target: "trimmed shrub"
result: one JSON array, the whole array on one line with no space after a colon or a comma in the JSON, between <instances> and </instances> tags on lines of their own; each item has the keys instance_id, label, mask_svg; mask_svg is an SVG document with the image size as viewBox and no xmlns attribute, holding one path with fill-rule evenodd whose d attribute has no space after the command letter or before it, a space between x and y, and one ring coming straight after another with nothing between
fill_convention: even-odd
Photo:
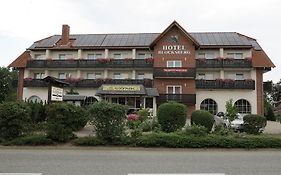
<instances>
[{"instance_id":1,"label":"trimmed shrub","mask_svg":"<svg viewBox=\"0 0 281 175\"><path fill-rule=\"evenodd\" d=\"M251 114L249 115L244 116L243 120L244 122L244 129L246 133L251 134L260 134L262 131L262 127L263 129L266 125L266 118L262 116L258 115Z\"/></svg>"},{"instance_id":2,"label":"trimmed shrub","mask_svg":"<svg viewBox=\"0 0 281 175\"><path fill-rule=\"evenodd\" d=\"M186 127L186 129L184 130L184 134L198 136L206 136L208 133L208 129L206 127L198 125L193 125Z\"/></svg>"},{"instance_id":3,"label":"trimmed shrub","mask_svg":"<svg viewBox=\"0 0 281 175\"><path fill-rule=\"evenodd\" d=\"M30 107L25 103L23 102L6 102L8 103L4 103L0 104L0 138L7 139L12 139L18 137L22 135L26 132L28 131L29 125L31 121L30 115L31 113Z\"/></svg>"},{"instance_id":4,"label":"trimmed shrub","mask_svg":"<svg viewBox=\"0 0 281 175\"><path fill-rule=\"evenodd\" d=\"M194 111L191 116L191 124L200 125L205 127L209 130L207 131L211 131L212 128L214 123L214 117L210 112L203 110L196 110L198 111Z\"/></svg>"},{"instance_id":5,"label":"trimmed shrub","mask_svg":"<svg viewBox=\"0 0 281 175\"><path fill-rule=\"evenodd\" d=\"M159 124L160 124L163 131L168 132L172 132L183 127L186 123L187 109L185 105L175 102L166 102L168 103L161 104L158 109L158 113L157 115Z\"/></svg>"},{"instance_id":6,"label":"trimmed shrub","mask_svg":"<svg viewBox=\"0 0 281 175\"><path fill-rule=\"evenodd\" d=\"M109 143L114 143L120 141L120 140L125 134L125 130L126 112L127 108L125 106L117 104L105 102L106 101L95 102L89 109L89 112L91 116L91 122L94 126L96 131L96 134L98 138L104 140Z\"/></svg>"},{"instance_id":7,"label":"trimmed shrub","mask_svg":"<svg viewBox=\"0 0 281 175\"><path fill-rule=\"evenodd\" d=\"M72 138L73 136L73 131L76 131L81 128L84 127L87 122L88 118L86 111L82 108L78 106L71 104L61 102L59 103L54 103L47 106L47 133L48 137L55 141L64 142Z\"/></svg>"},{"instance_id":8,"label":"trimmed shrub","mask_svg":"<svg viewBox=\"0 0 281 175\"><path fill-rule=\"evenodd\" d=\"M48 136L40 135L31 135L33 136L28 136L20 137L10 141L6 142L5 142L2 144L6 146L9 145L29 145L33 146L40 145L49 145L53 144L53 141L50 139L46 137Z\"/></svg>"},{"instance_id":9,"label":"trimmed shrub","mask_svg":"<svg viewBox=\"0 0 281 175\"><path fill-rule=\"evenodd\" d=\"M94 146L105 145L106 143L106 142L96 137L82 137L84 138L79 138L74 140L72 143L77 146Z\"/></svg>"}]
</instances>

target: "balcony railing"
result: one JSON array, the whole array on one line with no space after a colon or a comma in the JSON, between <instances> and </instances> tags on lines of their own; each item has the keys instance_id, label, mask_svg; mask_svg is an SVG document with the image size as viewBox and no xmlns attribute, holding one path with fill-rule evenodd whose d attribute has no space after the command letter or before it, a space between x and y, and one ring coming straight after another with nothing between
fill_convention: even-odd
<instances>
[{"instance_id":1,"label":"balcony railing","mask_svg":"<svg viewBox=\"0 0 281 175\"><path fill-rule=\"evenodd\" d=\"M176 78L195 78L195 69L193 68L186 68L178 67L180 68L163 67L156 67L153 69L153 73L154 77L165 78L173 77Z\"/></svg>"},{"instance_id":2,"label":"balcony railing","mask_svg":"<svg viewBox=\"0 0 281 175\"><path fill-rule=\"evenodd\" d=\"M199 68L250 68L252 67L252 63L250 59L196 59L196 67Z\"/></svg>"},{"instance_id":3,"label":"balcony railing","mask_svg":"<svg viewBox=\"0 0 281 175\"><path fill-rule=\"evenodd\" d=\"M162 103L170 101L174 101L185 104L196 104L196 94L159 94L159 98L158 96L157 101L158 103Z\"/></svg>"},{"instance_id":4,"label":"balcony railing","mask_svg":"<svg viewBox=\"0 0 281 175\"><path fill-rule=\"evenodd\" d=\"M245 89L254 90L255 88L255 81L253 80L196 80L196 88L199 89Z\"/></svg>"},{"instance_id":5,"label":"balcony railing","mask_svg":"<svg viewBox=\"0 0 281 175\"><path fill-rule=\"evenodd\" d=\"M27 65L28 68L152 68L153 66L153 62L149 60L143 59L105 59L89 60L75 59L73 60L28 60Z\"/></svg>"},{"instance_id":6,"label":"balcony railing","mask_svg":"<svg viewBox=\"0 0 281 175\"><path fill-rule=\"evenodd\" d=\"M76 80L69 81L70 85L70 86L74 87L91 88L97 88L101 86L103 84L141 84L145 86L146 87L152 87L153 85L153 83L151 79L145 79L141 80L137 79L82 79L84 80L80 80L76 81ZM24 80L24 87L47 87L47 83L43 81L40 79L27 79L29 80ZM63 80L66 81L68 80Z\"/></svg>"}]
</instances>

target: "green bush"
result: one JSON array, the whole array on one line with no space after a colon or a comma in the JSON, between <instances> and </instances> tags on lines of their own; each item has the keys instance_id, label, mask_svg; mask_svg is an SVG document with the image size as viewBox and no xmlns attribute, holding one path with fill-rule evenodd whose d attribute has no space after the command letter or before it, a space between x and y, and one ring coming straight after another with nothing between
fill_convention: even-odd
<instances>
[{"instance_id":1,"label":"green bush","mask_svg":"<svg viewBox=\"0 0 281 175\"><path fill-rule=\"evenodd\" d=\"M193 112L191 116L191 124L200 125L205 127L209 130L207 131L211 131L212 128L214 123L214 117L210 112L203 110L197 110Z\"/></svg>"},{"instance_id":2,"label":"green bush","mask_svg":"<svg viewBox=\"0 0 281 175\"><path fill-rule=\"evenodd\" d=\"M276 118L276 120L280 122L281 124L281 115L277 115Z\"/></svg>"},{"instance_id":3,"label":"green bush","mask_svg":"<svg viewBox=\"0 0 281 175\"><path fill-rule=\"evenodd\" d=\"M31 101L32 102L28 102L28 104L31 109L31 116L32 122L36 124L36 123L45 121L46 119L46 114L45 107L42 102L38 103L35 103Z\"/></svg>"},{"instance_id":4,"label":"green bush","mask_svg":"<svg viewBox=\"0 0 281 175\"><path fill-rule=\"evenodd\" d=\"M182 148L249 148L281 148L281 137L263 136L250 136L252 135L244 136L227 136L213 135L211 134L206 136L200 137L191 135L187 135L172 133L153 133L148 135L144 135L137 139L136 146L147 147L159 147Z\"/></svg>"},{"instance_id":5,"label":"green bush","mask_svg":"<svg viewBox=\"0 0 281 175\"><path fill-rule=\"evenodd\" d=\"M206 136L208 133L208 129L206 127L198 125L192 125L187 127L186 127L184 131L184 133L188 135L201 136Z\"/></svg>"},{"instance_id":6,"label":"green bush","mask_svg":"<svg viewBox=\"0 0 281 175\"><path fill-rule=\"evenodd\" d=\"M272 121L276 121L276 117L273 111L273 107L270 106L267 111L267 114L265 115L266 119Z\"/></svg>"},{"instance_id":7,"label":"green bush","mask_svg":"<svg viewBox=\"0 0 281 175\"><path fill-rule=\"evenodd\" d=\"M75 139L72 143L77 146L94 146L105 145L106 143L106 142L96 137L83 137L81 138Z\"/></svg>"},{"instance_id":8,"label":"green bush","mask_svg":"<svg viewBox=\"0 0 281 175\"><path fill-rule=\"evenodd\" d=\"M262 127L263 129L266 125L266 118L262 116L258 115L251 114L249 115L244 116L243 120L244 122L244 129L246 133L251 134L260 134L262 131Z\"/></svg>"},{"instance_id":9,"label":"green bush","mask_svg":"<svg viewBox=\"0 0 281 175\"><path fill-rule=\"evenodd\" d=\"M183 127L186 123L187 109L185 105L175 102L166 102L168 103L161 104L158 109L158 113L157 115L159 124L160 124L163 131L168 132L172 132Z\"/></svg>"},{"instance_id":10,"label":"green bush","mask_svg":"<svg viewBox=\"0 0 281 175\"><path fill-rule=\"evenodd\" d=\"M147 109L142 109L138 111L138 119L143 122L144 121L148 119L149 114L149 110Z\"/></svg>"},{"instance_id":11,"label":"green bush","mask_svg":"<svg viewBox=\"0 0 281 175\"><path fill-rule=\"evenodd\" d=\"M46 137L48 136L40 135L34 135L30 136L26 136L17 138L7 142L4 142L3 145L28 145L32 146L43 145L49 145L53 144L53 141L50 139Z\"/></svg>"},{"instance_id":12,"label":"green bush","mask_svg":"<svg viewBox=\"0 0 281 175\"><path fill-rule=\"evenodd\" d=\"M105 102L106 101L100 101L102 102L97 102L92 105L89 109L89 112L91 116L91 123L94 125L96 132L97 137L110 143L118 142L125 134L125 128L126 112L127 108L125 106L117 104Z\"/></svg>"},{"instance_id":13,"label":"green bush","mask_svg":"<svg viewBox=\"0 0 281 175\"><path fill-rule=\"evenodd\" d=\"M84 109L78 106L71 104L61 102L59 103L54 103L47 106L47 133L48 137L56 141L64 142L72 138L73 136L73 131L76 131L81 128L85 125L88 119L88 115Z\"/></svg>"},{"instance_id":14,"label":"green bush","mask_svg":"<svg viewBox=\"0 0 281 175\"><path fill-rule=\"evenodd\" d=\"M25 103L23 102L8 102L0 104L0 138L7 139L12 139L18 137L22 135L27 131L28 131L29 125L31 121L30 115L31 113L30 107Z\"/></svg>"}]
</instances>

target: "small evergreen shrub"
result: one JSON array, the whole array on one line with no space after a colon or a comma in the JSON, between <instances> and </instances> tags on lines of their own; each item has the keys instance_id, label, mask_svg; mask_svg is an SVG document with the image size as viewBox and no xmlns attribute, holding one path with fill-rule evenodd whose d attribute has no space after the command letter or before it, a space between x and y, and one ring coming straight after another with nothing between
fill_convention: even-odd
<instances>
[{"instance_id":1,"label":"small evergreen shrub","mask_svg":"<svg viewBox=\"0 0 281 175\"><path fill-rule=\"evenodd\" d=\"M47 109L47 134L49 138L56 141L63 142L67 141L73 137L73 131L76 131L80 128L84 127L88 119L88 116L85 110L82 108L69 103L59 102L60 103L55 103L48 105L46 111Z\"/></svg>"},{"instance_id":2,"label":"small evergreen shrub","mask_svg":"<svg viewBox=\"0 0 281 175\"><path fill-rule=\"evenodd\" d=\"M158 109L158 113L157 115L159 124L160 124L163 131L166 132L172 132L177 130L178 129L182 128L185 124L186 123L187 109L185 105L175 102L166 102L168 103L161 104Z\"/></svg>"},{"instance_id":3,"label":"small evergreen shrub","mask_svg":"<svg viewBox=\"0 0 281 175\"><path fill-rule=\"evenodd\" d=\"M214 117L210 112L203 110L196 110L198 111L194 111L191 116L191 124L200 125L205 127L209 130L207 131L211 131L212 128L214 123Z\"/></svg>"},{"instance_id":4,"label":"small evergreen shrub","mask_svg":"<svg viewBox=\"0 0 281 175\"><path fill-rule=\"evenodd\" d=\"M120 141L121 139L125 134L125 129L126 115L127 107L118 104L110 103L103 101L102 101L94 103L91 107L90 105L89 111L91 119L91 123L94 125L97 137L109 143L114 143Z\"/></svg>"},{"instance_id":5,"label":"small evergreen shrub","mask_svg":"<svg viewBox=\"0 0 281 175\"><path fill-rule=\"evenodd\" d=\"M6 146L9 145L27 145L32 146L45 145L49 145L53 144L53 141L50 139L46 137L48 136L40 135L34 135L30 136L26 136L17 138L7 142L5 142L2 144Z\"/></svg>"},{"instance_id":6,"label":"small evergreen shrub","mask_svg":"<svg viewBox=\"0 0 281 175\"><path fill-rule=\"evenodd\" d=\"M251 134L260 134L262 131L262 127L263 129L266 125L266 118L262 116L258 115L251 114L249 115L244 116L243 121L244 119L244 129L246 133Z\"/></svg>"},{"instance_id":7,"label":"small evergreen shrub","mask_svg":"<svg viewBox=\"0 0 281 175\"><path fill-rule=\"evenodd\" d=\"M26 132L28 131L30 125L31 119L30 114L31 116L31 110L29 106L26 103L22 102L8 102L0 104L0 138L2 138L6 140L13 139L22 135Z\"/></svg>"},{"instance_id":8,"label":"small evergreen shrub","mask_svg":"<svg viewBox=\"0 0 281 175\"><path fill-rule=\"evenodd\" d=\"M149 114L149 110L147 109L142 109L138 111L139 120L142 122L148 119Z\"/></svg>"}]
</instances>

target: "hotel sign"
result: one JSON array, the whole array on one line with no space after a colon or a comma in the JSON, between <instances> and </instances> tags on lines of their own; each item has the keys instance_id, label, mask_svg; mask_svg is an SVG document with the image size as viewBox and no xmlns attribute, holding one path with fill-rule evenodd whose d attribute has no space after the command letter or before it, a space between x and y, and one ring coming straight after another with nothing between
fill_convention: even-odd
<instances>
[{"instance_id":1,"label":"hotel sign","mask_svg":"<svg viewBox=\"0 0 281 175\"><path fill-rule=\"evenodd\" d=\"M184 45L163 45L162 48L162 50L160 50L159 49L158 54L171 54L169 55L176 54L190 54L192 53L188 50L186 48Z\"/></svg>"},{"instance_id":2,"label":"hotel sign","mask_svg":"<svg viewBox=\"0 0 281 175\"><path fill-rule=\"evenodd\" d=\"M119 85L104 85L103 88L104 91L138 91L142 90L140 88L140 86L132 85L127 86Z\"/></svg>"},{"instance_id":3,"label":"hotel sign","mask_svg":"<svg viewBox=\"0 0 281 175\"><path fill-rule=\"evenodd\" d=\"M173 69L163 69L164 72L187 72L187 69L171 68Z\"/></svg>"},{"instance_id":4,"label":"hotel sign","mask_svg":"<svg viewBox=\"0 0 281 175\"><path fill-rule=\"evenodd\" d=\"M63 89L61 88L56 87L52 86L51 89L51 101L63 101Z\"/></svg>"}]
</instances>

